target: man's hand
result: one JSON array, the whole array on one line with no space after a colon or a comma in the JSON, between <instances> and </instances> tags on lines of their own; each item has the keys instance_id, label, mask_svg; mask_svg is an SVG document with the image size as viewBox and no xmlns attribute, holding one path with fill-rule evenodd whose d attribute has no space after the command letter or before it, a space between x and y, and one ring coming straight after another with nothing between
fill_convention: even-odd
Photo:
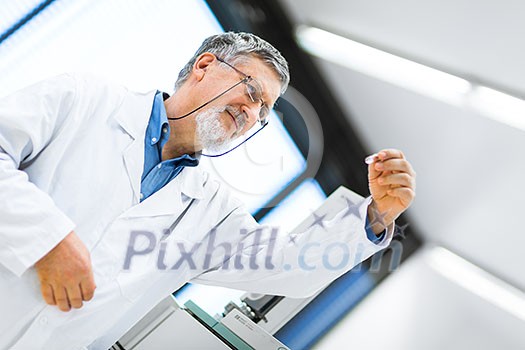
<instances>
[{"instance_id":1,"label":"man's hand","mask_svg":"<svg viewBox=\"0 0 525 350\"><path fill-rule=\"evenodd\" d=\"M373 231L377 233L381 232L397 218L401 213L407 209L415 197L415 179L416 175L410 164L405 158L401 151L394 149L387 149L379 151L374 162L369 164L368 171L369 188L373 201L368 210L369 219L372 224Z\"/></svg>"},{"instance_id":2,"label":"man's hand","mask_svg":"<svg viewBox=\"0 0 525 350\"><path fill-rule=\"evenodd\" d=\"M72 230L57 246L56 246L46 255L37 262L35 266L41 285L41 292L47 304L52 305L57 305L60 310L65 311L69 311L71 307L76 308L82 307L84 301L88 301L92 299L96 287L94 280L89 252L84 244Z\"/></svg>"}]
</instances>

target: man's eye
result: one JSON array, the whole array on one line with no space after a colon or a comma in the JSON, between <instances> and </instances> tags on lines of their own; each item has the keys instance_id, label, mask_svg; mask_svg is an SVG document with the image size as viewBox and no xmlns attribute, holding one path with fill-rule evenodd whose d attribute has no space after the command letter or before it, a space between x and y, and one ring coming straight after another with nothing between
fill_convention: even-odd
<instances>
[{"instance_id":1,"label":"man's eye","mask_svg":"<svg viewBox=\"0 0 525 350\"><path fill-rule=\"evenodd\" d=\"M249 96L253 103L254 102L258 100L257 95L257 91L255 87L249 84L247 84L247 91Z\"/></svg>"},{"instance_id":2,"label":"man's eye","mask_svg":"<svg viewBox=\"0 0 525 350\"><path fill-rule=\"evenodd\" d=\"M260 111L260 114L261 120L265 121L269 114L269 108L265 105L263 105Z\"/></svg>"}]
</instances>

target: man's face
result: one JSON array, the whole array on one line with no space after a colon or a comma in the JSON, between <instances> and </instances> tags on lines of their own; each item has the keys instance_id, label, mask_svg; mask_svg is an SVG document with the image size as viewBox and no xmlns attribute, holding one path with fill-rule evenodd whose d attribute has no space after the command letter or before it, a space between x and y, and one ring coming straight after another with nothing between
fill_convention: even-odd
<instances>
[{"instance_id":1,"label":"man's face","mask_svg":"<svg viewBox=\"0 0 525 350\"><path fill-rule=\"evenodd\" d=\"M256 58L248 57L240 62L229 65L214 58L207 68L206 73L199 87L200 103L204 103L212 99L226 90L237 84L234 88L227 92L195 115L197 143L206 149L216 151L224 150L231 141L244 134L256 124L256 128L260 127L261 109L266 108L271 110L280 93L280 84L277 74L263 62ZM250 86L240 82L247 76L251 76L251 80L247 81ZM255 95L251 87L256 89Z\"/></svg>"}]
</instances>

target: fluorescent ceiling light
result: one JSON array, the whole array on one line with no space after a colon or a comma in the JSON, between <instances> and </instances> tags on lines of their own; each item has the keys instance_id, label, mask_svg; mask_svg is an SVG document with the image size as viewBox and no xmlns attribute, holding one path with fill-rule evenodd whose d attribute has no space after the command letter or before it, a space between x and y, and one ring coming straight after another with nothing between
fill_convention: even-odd
<instances>
[{"instance_id":1,"label":"fluorescent ceiling light","mask_svg":"<svg viewBox=\"0 0 525 350\"><path fill-rule=\"evenodd\" d=\"M462 103L464 94L471 90L471 84L466 80L388 53L314 27L302 27L298 28L296 33L299 44L308 52L313 55L382 80L448 103L459 105Z\"/></svg>"},{"instance_id":2,"label":"fluorescent ceiling light","mask_svg":"<svg viewBox=\"0 0 525 350\"><path fill-rule=\"evenodd\" d=\"M520 99L498 91L482 86L477 86L472 92L469 98L470 100L470 106L476 110L493 119L507 124L519 129L525 130L525 100Z\"/></svg>"},{"instance_id":3,"label":"fluorescent ceiling light","mask_svg":"<svg viewBox=\"0 0 525 350\"><path fill-rule=\"evenodd\" d=\"M525 321L525 295L523 292L474 265L459 256L444 248L440 247L433 247L427 254L426 259L430 266L437 272L446 278L509 313L520 319Z\"/></svg>"},{"instance_id":4,"label":"fluorescent ceiling light","mask_svg":"<svg viewBox=\"0 0 525 350\"><path fill-rule=\"evenodd\" d=\"M299 26L296 31L297 41L302 48L312 55L373 77L375 78L420 94L463 108L470 108L483 115L497 121L525 131L525 100L482 86L471 83L464 79L368 46L349 39L318 28L306 26Z\"/></svg>"}]
</instances>

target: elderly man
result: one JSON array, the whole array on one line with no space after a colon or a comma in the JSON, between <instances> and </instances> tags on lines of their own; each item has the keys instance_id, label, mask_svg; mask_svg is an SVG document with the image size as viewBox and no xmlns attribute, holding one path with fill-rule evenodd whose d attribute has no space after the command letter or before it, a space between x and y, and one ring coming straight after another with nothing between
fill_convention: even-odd
<instances>
[{"instance_id":1,"label":"elderly man","mask_svg":"<svg viewBox=\"0 0 525 350\"><path fill-rule=\"evenodd\" d=\"M381 150L369 167L370 198L356 204L354 213L335 213L324 225L314 225L293 239L274 229L258 225L241 204L220 185L197 167L202 150L221 152L229 149L231 142L266 124L269 112L289 82L287 63L276 49L256 36L244 33L226 33L207 38L194 56L181 71L172 97L157 91L141 94L83 75L63 75L31 86L0 101L0 241L0 310L0 349L15 348L71 349L102 346L97 340L110 329L125 330L158 301L189 280L264 293L299 297L311 295L361 261L388 245L392 235L393 220L409 206L414 197L415 174L401 152L396 150ZM352 254L346 265L336 271L310 267L322 258L320 253L310 253L307 268L298 264L307 244L325 245L336 242L347 245ZM366 230L367 221L374 224ZM117 340L119 331L111 334Z\"/></svg>"}]
</instances>

